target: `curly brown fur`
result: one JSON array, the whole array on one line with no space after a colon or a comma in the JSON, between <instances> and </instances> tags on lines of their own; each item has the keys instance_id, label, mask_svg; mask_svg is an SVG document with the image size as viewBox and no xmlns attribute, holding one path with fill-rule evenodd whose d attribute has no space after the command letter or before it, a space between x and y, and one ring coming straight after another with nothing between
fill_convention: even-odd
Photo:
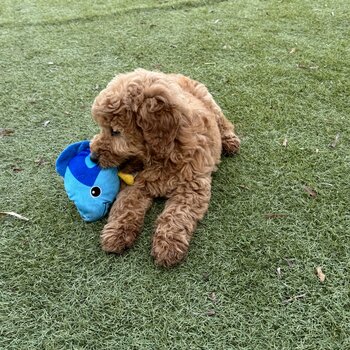
<instances>
[{"instance_id":1,"label":"curly brown fur","mask_svg":"<svg viewBox=\"0 0 350 350\"><path fill-rule=\"evenodd\" d=\"M221 153L234 154L239 151L240 139L235 135L233 125L227 120L204 85L179 74L166 74L139 69L131 73L122 74L113 79L95 100L91 110L102 131L92 139L91 149L97 157L100 165L104 167L127 165L129 172L134 164L139 171L134 186L128 187L119 194L110 212L108 222L104 228L101 237L102 248L106 251L120 253L133 244L139 233L143 224L144 217L154 198L159 197L167 197L165 208L158 218L152 246L152 254L157 264L165 266L171 266L181 261L187 254L189 243L198 221L202 219L207 210L211 192L211 175L220 161Z\"/></svg>"}]
</instances>

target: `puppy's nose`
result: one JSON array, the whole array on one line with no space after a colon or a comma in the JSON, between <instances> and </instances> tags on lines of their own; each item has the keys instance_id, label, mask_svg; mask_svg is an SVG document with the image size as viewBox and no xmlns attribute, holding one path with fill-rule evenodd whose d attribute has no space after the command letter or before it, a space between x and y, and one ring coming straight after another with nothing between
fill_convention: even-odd
<instances>
[{"instance_id":1,"label":"puppy's nose","mask_svg":"<svg viewBox=\"0 0 350 350\"><path fill-rule=\"evenodd\" d=\"M98 163L99 157L98 153L94 152L91 152L90 157L91 161L95 163Z\"/></svg>"}]
</instances>

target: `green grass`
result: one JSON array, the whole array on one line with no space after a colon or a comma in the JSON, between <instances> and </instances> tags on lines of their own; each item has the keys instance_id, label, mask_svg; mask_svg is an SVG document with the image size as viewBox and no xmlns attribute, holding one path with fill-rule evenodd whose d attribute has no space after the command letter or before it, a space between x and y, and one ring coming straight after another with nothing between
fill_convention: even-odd
<instances>
[{"instance_id":1,"label":"green grass","mask_svg":"<svg viewBox=\"0 0 350 350\"><path fill-rule=\"evenodd\" d=\"M349 132L350 12L347 0L330 2L313 0L279 1L126 0L122 1L3 0L0 5L0 128L14 129L14 134L0 138L0 211L14 211L30 218L28 222L8 217L0 218L1 293L0 298L0 349L7 349L290 349L350 349L350 184ZM242 152L235 159L225 158L214 176L210 210L196 232L186 262L168 271L155 267L149 254L153 222L164 204L158 200L148 214L143 233L134 248L122 256L107 255L99 248L99 233L105 221L85 225L67 198L54 167L55 158L67 144L91 137L98 130L90 116L90 108L95 96L117 72L128 71L138 67L184 73L206 84L242 138ZM314 273L315 266L322 266L327 280L322 285ZM316 198L309 197L303 186L308 186L317 191ZM286 214L278 218L267 219L265 214ZM338 133L340 137L335 148L329 147ZM301 299L285 302L294 296L306 294ZM282 272L280 278L275 271L279 266ZM287 148L281 145L287 137Z\"/></svg>"}]
</instances>

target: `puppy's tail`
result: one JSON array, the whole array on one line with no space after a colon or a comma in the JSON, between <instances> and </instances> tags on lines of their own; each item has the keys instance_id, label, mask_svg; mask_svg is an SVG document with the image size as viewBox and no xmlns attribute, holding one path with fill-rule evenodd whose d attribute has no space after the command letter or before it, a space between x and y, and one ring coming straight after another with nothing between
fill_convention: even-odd
<instances>
[{"instance_id":1,"label":"puppy's tail","mask_svg":"<svg viewBox=\"0 0 350 350\"><path fill-rule=\"evenodd\" d=\"M234 125L225 117L221 111L217 114L217 121L220 132L222 143L222 149L224 154L229 155L233 155L239 152L240 146L240 141L239 137L235 134L234 129Z\"/></svg>"}]
</instances>

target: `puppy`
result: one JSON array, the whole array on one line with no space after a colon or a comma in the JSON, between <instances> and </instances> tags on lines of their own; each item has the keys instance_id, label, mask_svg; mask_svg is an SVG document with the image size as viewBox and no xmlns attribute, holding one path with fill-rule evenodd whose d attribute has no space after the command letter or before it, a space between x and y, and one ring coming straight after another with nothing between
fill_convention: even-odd
<instances>
[{"instance_id":1,"label":"puppy","mask_svg":"<svg viewBox=\"0 0 350 350\"><path fill-rule=\"evenodd\" d=\"M101 242L103 250L109 252L120 253L133 245L142 227L145 215L155 197L163 197L167 199L164 210L157 219L152 246L152 255L158 265L171 266L180 262L187 254L190 241L198 221L202 219L207 210L211 194L211 175L220 161L221 152L232 155L238 152L241 142L234 132L234 127L225 117L204 85L179 74L167 74L139 69L133 72L116 76L96 98L92 107L92 114L100 127L100 133L94 137L91 143L92 158L103 167L129 167L128 171L138 170L134 185L122 190L111 209L107 223L102 231Z\"/></svg>"}]
</instances>

